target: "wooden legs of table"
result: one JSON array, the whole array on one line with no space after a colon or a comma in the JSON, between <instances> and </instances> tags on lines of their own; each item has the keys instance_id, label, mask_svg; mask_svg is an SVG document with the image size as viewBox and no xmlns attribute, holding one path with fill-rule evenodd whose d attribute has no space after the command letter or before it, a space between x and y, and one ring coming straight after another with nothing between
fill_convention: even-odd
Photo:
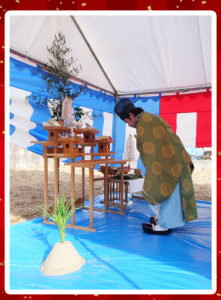
<instances>
[{"instance_id":1,"label":"wooden legs of table","mask_svg":"<svg viewBox=\"0 0 221 300\"><path fill-rule=\"evenodd\" d=\"M44 207L45 209L48 205L48 159L45 155L44 157ZM44 215L44 221L47 221L48 217L47 219Z\"/></svg>"},{"instance_id":2,"label":"wooden legs of table","mask_svg":"<svg viewBox=\"0 0 221 300\"><path fill-rule=\"evenodd\" d=\"M93 229L93 209L94 193L94 187L93 182L94 176L94 172L93 168L89 168L89 203L90 219L90 229Z\"/></svg>"},{"instance_id":3,"label":"wooden legs of table","mask_svg":"<svg viewBox=\"0 0 221 300\"><path fill-rule=\"evenodd\" d=\"M120 189L120 195L121 207L121 211L123 214L123 189L124 179L123 168L123 164L121 164L121 174Z\"/></svg>"},{"instance_id":4,"label":"wooden legs of table","mask_svg":"<svg viewBox=\"0 0 221 300\"><path fill-rule=\"evenodd\" d=\"M108 170L108 164L105 164L104 180L104 199L105 207L105 211L108 211L108 177L109 179Z\"/></svg>"},{"instance_id":5,"label":"wooden legs of table","mask_svg":"<svg viewBox=\"0 0 221 300\"><path fill-rule=\"evenodd\" d=\"M54 205L56 208L57 198L58 200L59 186L59 158L56 158L55 156L54 161Z\"/></svg>"},{"instance_id":6,"label":"wooden legs of table","mask_svg":"<svg viewBox=\"0 0 221 300\"><path fill-rule=\"evenodd\" d=\"M67 225L67 227L83 230L91 231L95 231L95 229L93 227L93 210L94 192L93 180L94 178L94 172L93 168L89 168L89 211L90 225L88 229L88 227L78 226L75 225L75 212L73 213L71 221L71 225ZM73 166L71 166L71 199L75 199L75 167ZM83 178L85 170L82 167L82 178ZM83 184L84 184L83 180L82 183ZM71 205L75 205L74 203Z\"/></svg>"},{"instance_id":7,"label":"wooden legs of table","mask_svg":"<svg viewBox=\"0 0 221 300\"><path fill-rule=\"evenodd\" d=\"M93 181L94 173L93 168L89 168L89 186L90 190L89 195L89 206L90 222L90 226L88 227L80 226L76 226L75 223L75 212L73 213L71 221L71 224L67 224L67 227L81 230L92 231L92 232L96 231L93 227L93 208L94 192ZM54 158L54 207L56 207L57 200L59 193L59 158L55 157ZM48 158L46 155L45 149L44 152L44 207L47 208L48 206ZM71 200L75 199L75 167L71 165ZM84 198L84 191L85 179L84 181L85 175L85 171L83 167L82 169L82 185L83 183L82 191L82 195ZM44 223L51 224L55 225L55 223L51 221L48 220L48 218L44 217ZM75 159L71 159L73 164ZM72 207L76 204L74 203L73 202Z\"/></svg>"},{"instance_id":8,"label":"wooden legs of table","mask_svg":"<svg viewBox=\"0 0 221 300\"><path fill-rule=\"evenodd\" d=\"M82 168L82 199L84 203L85 197L85 168Z\"/></svg>"},{"instance_id":9,"label":"wooden legs of table","mask_svg":"<svg viewBox=\"0 0 221 300\"><path fill-rule=\"evenodd\" d=\"M73 201L75 198L75 167L73 166L71 166L71 201ZM72 225L75 225L75 211L72 215L71 222ZM72 202L71 206L72 209L75 205L75 202ZM74 159L71 159L72 164L74 161Z\"/></svg>"},{"instance_id":10,"label":"wooden legs of table","mask_svg":"<svg viewBox=\"0 0 221 300\"><path fill-rule=\"evenodd\" d=\"M96 231L93 227L93 214L94 206L93 208L94 196L94 169L95 168L91 167L89 169L89 210L90 226L88 227L75 226L74 228L79 229L86 230L94 232ZM84 174L85 170L86 169L82 168L82 179L83 179ZM84 182L82 181L82 185ZM86 208L85 206L84 208Z\"/></svg>"}]
</instances>

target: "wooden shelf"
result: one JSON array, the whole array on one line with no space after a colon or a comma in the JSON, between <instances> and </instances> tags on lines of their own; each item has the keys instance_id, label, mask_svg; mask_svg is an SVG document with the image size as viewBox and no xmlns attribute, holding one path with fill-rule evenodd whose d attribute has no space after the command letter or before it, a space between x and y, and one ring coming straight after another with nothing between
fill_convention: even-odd
<instances>
[{"instance_id":1,"label":"wooden shelf","mask_svg":"<svg viewBox=\"0 0 221 300\"><path fill-rule=\"evenodd\" d=\"M79 144L83 141L83 138L77 137L60 137L56 140L59 142L75 142Z\"/></svg>"},{"instance_id":2,"label":"wooden shelf","mask_svg":"<svg viewBox=\"0 0 221 300\"><path fill-rule=\"evenodd\" d=\"M104 139L95 139L95 142L98 143L116 143L114 141L107 138L102 138Z\"/></svg>"},{"instance_id":3,"label":"wooden shelf","mask_svg":"<svg viewBox=\"0 0 221 300\"><path fill-rule=\"evenodd\" d=\"M84 154L95 156L104 156L117 154L114 152L108 152L106 153L86 153Z\"/></svg>"},{"instance_id":4,"label":"wooden shelf","mask_svg":"<svg viewBox=\"0 0 221 300\"><path fill-rule=\"evenodd\" d=\"M95 133L93 134L98 133L100 132L95 128L91 129L81 128L73 128L73 132L76 133L80 134L83 133Z\"/></svg>"},{"instance_id":5,"label":"wooden shelf","mask_svg":"<svg viewBox=\"0 0 221 300\"><path fill-rule=\"evenodd\" d=\"M31 143L42 144L44 146L57 146L58 143L54 141L31 141Z\"/></svg>"},{"instance_id":6,"label":"wooden shelf","mask_svg":"<svg viewBox=\"0 0 221 300\"><path fill-rule=\"evenodd\" d=\"M84 146L95 146L98 144L94 142L93 143L89 143L81 142L81 145Z\"/></svg>"},{"instance_id":7,"label":"wooden shelf","mask_svg":"<svg viewBox=\"0 0 221 300\"><path fill-rule=\"evenodd\" d=\"M43 129L48 130L61 130L70 132L71 130L69 127L61 126L62 125L58 126L60 125L57 126L48 124L47 122L43 122L42 125L43 123Z\"/></svg>"},{"instance_id":8,"label":"wooden shelf","mask_svg":"<svg viewBox=\"0 0 221 300\"><path fill-rule=\"evenodd\" d=\"M75 163L65 163L65 165L70 165L76 167L92 168L98 164L124 164L128 162L128 160L123 160L107 159L98 159L96 160L89 160L79 161Z\"/></svg>"}]
</instances>

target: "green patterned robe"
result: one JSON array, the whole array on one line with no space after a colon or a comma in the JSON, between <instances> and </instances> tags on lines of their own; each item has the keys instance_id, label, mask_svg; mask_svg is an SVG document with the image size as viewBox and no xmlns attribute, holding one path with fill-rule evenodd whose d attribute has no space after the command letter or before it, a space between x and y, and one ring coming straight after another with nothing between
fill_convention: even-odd
<instances>
[{"instance_id":1,"label":"green patterned robe","mask_svg":"<svg viewBox=\"0 0 221 300\"><path fill-rule=\"evenodd\" d=\"M193 169L193 164L189 155L185 149L179 137L175 134L170 126L160 117L150 113L142 112L139 116L136 126L137 136L137 148L140 153L141 159L146 169L146 172L143 189L143 196L145 200L154 205L166 200L171 195L179 180L181 185L182 203L185 221L188 222L197 218L197 210L191 173Z\"/></svg>"}]
</instances>

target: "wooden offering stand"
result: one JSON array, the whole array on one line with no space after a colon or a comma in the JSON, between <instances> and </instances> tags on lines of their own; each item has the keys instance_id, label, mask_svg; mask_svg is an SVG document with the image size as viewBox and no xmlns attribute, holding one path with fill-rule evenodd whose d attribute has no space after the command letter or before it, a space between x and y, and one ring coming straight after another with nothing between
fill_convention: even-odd
<instances>
[{"instance_id":1,"label":"wooden offering stand","mask_svg":"<svg viewBox=\"0 0 221 300\"><path fill-rule=\"evenodd\" d=\"M91 129L73 128L74 136L65 136L71 134L71 128L60 126L54 126L47 123L43 123L43 129L48 130L48 141L35 141L32 143L39 143L43 145L44 167L44 206L48 208L48 158L54 158L54 207L56 204L59 192L59 158L70 158L71 162L64 165L71 165L71 180L70 184L71 188L71 199L75 199L75 167L82 167L82 192L81 203L84 203L85 175L85 168L89 168L89 199L90 221L89 227L79 226L75 225L75 212L72 216L71 224L67 224L67 227L84 230L95 231L93 227L93 210L94 210L124 214L123 209L123 192L121 198L122 204L119 211L112 211L108 209L108 181L109 177L108 170L108 164L121 164L120 168L122 173L120 187L121 191L123 191L123 172L124 164L128 161L119 161L109 158L112 153L110 151L110 147L101 148L99 152L94 154L94 148L97 144L104 145L109 144L114 141L95 139L95 134L98 133L97 129ZM93 208L93 202L94 192L93 188L94 176L93 174L95 165L105 164L104 179L104 186L105 192L104 196L105 208L104 210ZM85 146L91 146L91 153L85 153ZM55 224L46 218L44 218L44 223ZM84 157L90 155L92 160L85 160ZM75 158L77 158L81 156L81 161L75 162ZM102 159L94 159L100 156L105 157ZM83 138L78 135L83 134ZM78 205L76 203L72 205Z\"/></svg>"}]
</instances>

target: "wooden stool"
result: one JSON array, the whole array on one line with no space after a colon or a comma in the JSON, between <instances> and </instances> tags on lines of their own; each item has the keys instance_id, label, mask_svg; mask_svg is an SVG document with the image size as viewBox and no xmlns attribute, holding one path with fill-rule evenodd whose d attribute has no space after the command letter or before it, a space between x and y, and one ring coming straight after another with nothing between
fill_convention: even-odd
<instances>
[{"instance_id":1,"label":"wooden stool","mask_svg":"<svg viewBox=\"0 0 221 300\"><path fill-rule=\"evenodd\" d=\"M111 206L116 207L120 207L121 205L121 199L123 199L123 208L126 209L127 209L128 201L128 189L129 185L128 181L124 181L123 184L123 190L121 190L121 181L122 180L118 179L109 178L108 183L108 205ZM118 200L118 202L115 201Z\"/></svg>"}]
</instances>

